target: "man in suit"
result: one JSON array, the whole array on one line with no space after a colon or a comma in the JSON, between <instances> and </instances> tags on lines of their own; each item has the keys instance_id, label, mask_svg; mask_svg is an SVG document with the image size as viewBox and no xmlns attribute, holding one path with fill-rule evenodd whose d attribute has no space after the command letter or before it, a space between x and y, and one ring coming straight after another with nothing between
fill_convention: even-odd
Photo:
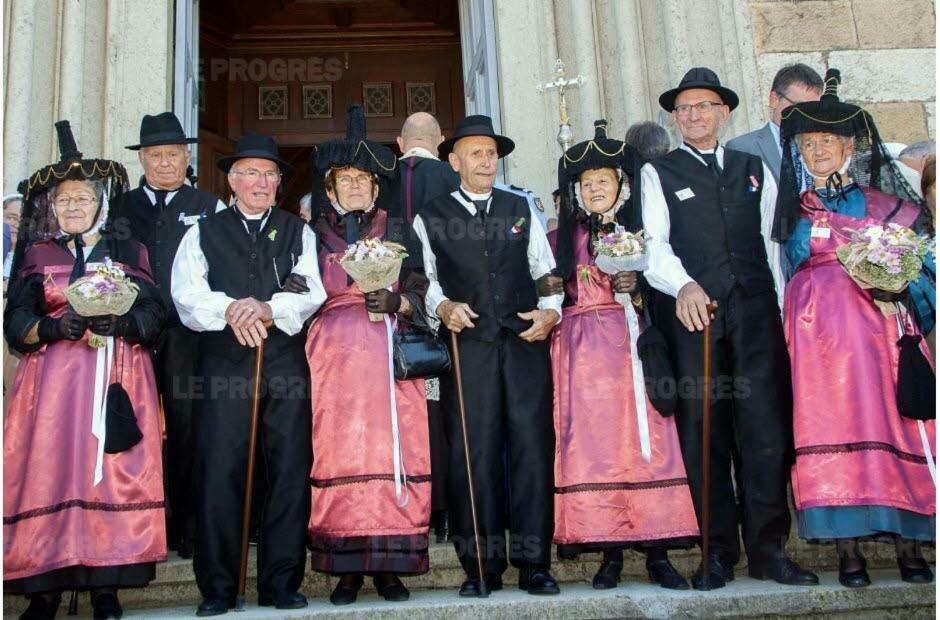
<instances>
[{"instance_id":1,"label":"man in suit","mask_svg":"<svg viewBox=\"0 0 940 620\"><path fill-rule=\"evenodd\" d=\"M780 139L780 128L782 113L793 104L808 101L818 101L823 91L823 80L815 70L804 64L798 63L783 67L775 75L769 96L769 106L771 110L771 120L764 126L759 129L734 138L727 143L727 148L745 152L760 157L770 170L774 178L775 183L779 183L779 178L782 154Z\"/></svg>"}]
</instances>

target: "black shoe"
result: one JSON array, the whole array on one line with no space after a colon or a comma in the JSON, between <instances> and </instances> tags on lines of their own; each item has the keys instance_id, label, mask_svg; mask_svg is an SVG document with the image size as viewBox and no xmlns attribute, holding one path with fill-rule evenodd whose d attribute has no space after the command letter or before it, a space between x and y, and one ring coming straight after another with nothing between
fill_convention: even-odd
<instances>
[{"instance_id":1,"label":"black shoe","mask_svg":"<svg viewBox=\"0 0 940 620\"><path fill-rule=\"evenodd\" d=\"M519 574L519 589L524 590L533 595L556 595L560 593L560 589L557 582L550 574L548 570L544 568L527 566L520 569Z\"/></svg>"},{"instance_id":2,"label":"black shoe","mask_svg":"<svg viewBox=\"0 0 940 620\"><path fill-rule=\"evenodd\" d=\"M330 595L330 602L335 605L345 605L354 603L357 599L358 592L363 585L364 579L362 575L356 574L353 585L346 585L342 577Z\"/></svg>"},{"instance_id":3,"label":"black shoe","mask_svg":"<svg viewBox=\"0 0 940 620\"><path fill-rule=\"evenodd\" d=\"M734 571L733 567L724 565L718 553L710 553L708 560L708 571L706 576L704 569L704 563L701 563L693 575L691 581L692 587L697 590L710 590L724 587L726 583L734 580Z\"/></svg>"},{"instance_id":4,"label":"black shoe","mask_svg":"<svg viewBox=\"0 0 940 620\"><path fill-rule=\"evenodd\" d=\"M919 584L932 583L934 576L925 559L921 558L899 558L898 562L901 578L904 582Z\"/></svg>"},{"instance_id":5,"label":"black shoe","mask_svg":"<svg viewBox=\"0 0 940 620\"><path fill-rule=\"evenodd\" d=\"M61 602L61 594L51 595L36 594L28 597L30 602L27 608L19 617L20 620L50 620L55 618L58 608Z\"/></svg>"},{"instance_id":6,"label":"black shoe","mask_svg":"<svg viewBox=\"0 0 940 620\"><path fill-rule=\"evenodd\" d=\"M623 566L623 562L616 562L604 560L601 564L598 571L593 578L592 584L593 588L599 590L615 588L619 582Z\"/></svg>"},{"instance_id":7,"label":"black shoe","mask_svg":"<svg viewBox=\"0 0 940 620\"><path fill-rule=\"evenodd\" d=\"M840 558L839 567L838 580L844 587L851 588L859 588L869 586L871 581L866 569L866 562L864 557L859 556L858 558L851 558L851 560L860 560L860 567L853 570L848 570L846 558Z\"/></svg>"},{"instance_id":8,"label":"black shoe","mask_svg":"<svg viewBox=\"0 0 940 620\"><path fill-rule=\"evenodd\" d=\"M94 620L106 620L110 618L120 619L123 614L123 609L119 602L116 592L107 591L109 592L103 592L92 597L93 614Z\"/></svg>"},{"instance_id":9,"label":"black shoe","mask_svg":"<svg viewBox=\"0 0 940 620\"><path fill-rule=\"evenodd\" d=\"M223 598L207 598L198 606L196 615L200 617L216 616L225 614L235 606L233 602Z\"/></svg>"},{"instance_id":10,"label":"black shoe","mask_svg":"<svg viewBox=\"0 0 940 620\"><path fill-rule=\"evenodd\" d=\"M665 560L647 561L646 566L649 577L652 583L657 583L664 588L678 590L689 590L689 584L685 578L678 572L668 559Z\"/></svg>"},{"instance_id":11,"label":"black shoe","mask_svg":"<svg viewBox=\"0 0 940 620\"><path fill-rule=\"evenodd\" d=\"M771 579L783 585L792 585L805 586L818 585L819 581L818 576L811 571L802 568L795 562L784 554L780 554L763 563L749 563L748 570L750 577L761 580Z\"/></svg>"},{"instance_id":12,"label":"black shoe","mask_svg":"<svg viewBox=\"0 0 940 620\"><path fill-rule=\"evenodd\" d=\"M377 575L373 577L373 583L378 594L388 601L395 602L407 601L410 597L410 593L397 576L393 574L386 574L382 576Z\"/></svg>"},{"instance_id":13,"label":"black shoe","mask_svg":"<svg viewBox=\"0 0 940 620\"><path fill-rule=\"evenodd\" d=\"M475 597L488 596L488 594L495 591L499 591L503 589L503 584L501 575L487 575L485 579L485 583L487 590L485 594L480 592L479 581L476 577L468 577L462 584L457 594L462 597Z\"/></svg>"},{"instance_id":14,"label":"black shoe","mask_svg":"<svg viewBox=\"0 0 940 620\"><path fill-rule=\"evenodd\" d=\"M259 596L258 602L259 606L273 606L277 609L285 610L292 609L299 609L307 607L308 603L306 597L298 592L295 592L290 594L271 597L265 597Z\"/></svg>"},{"instance_id":15,"label":"black shoe","mask_svg":"<svg viewBox=\"0 0 940 620\"><path fill-rule=\"evenodd\" d=\"M194 540L191 538L182 539L178 546L177 551L180 558L185 559L192 559L194 554Z\"/></svg>"},{"instance_id":16,"label":"black shoe","mask_svg":"<svg viewBox=\"0 0 940 620\"><path fill-rule=\"evenodd\" d=\"M447 538L447 510L436 510L432 512L431 523L435 536L436 543L440 544L446 542Z\"/></svg>"}]
</instances>

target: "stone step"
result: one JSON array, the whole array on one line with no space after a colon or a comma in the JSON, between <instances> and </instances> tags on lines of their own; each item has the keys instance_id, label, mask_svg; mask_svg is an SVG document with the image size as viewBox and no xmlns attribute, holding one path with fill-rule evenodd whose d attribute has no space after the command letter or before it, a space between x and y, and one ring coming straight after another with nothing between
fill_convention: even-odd
<instances>
[{"instance_id":1,"label":"stone step","mask_svg":"<svg viewBox=\"0 0 940 620\"><path fill-rule=\"evenodd\" d=\"M839 586L835 572L822 573L820 586L811 587L791 587L740 577L723 589L706 592L673 592L652 585L630 582L610 591L595 591L586 583L565 584L559 596L531 596L512 588L492 594L488 599L460 599L452 590L413 590L409 602L390 603L380 599L372 592L363 592L355 605L334 607L323 597L312 598L308 607L302 610L282 611L249 604L244 612L228 616L240 620L284 618L294 620L321 618L358 620L376 617L394 620L456 620L486 618L495 620L525 618L542 620L604 618L744 617L751 618L773 618L790 617L862 620L888 618L935 618L935 585L913 585L900 582L895 570L871 570L873 585L867 588L851 590ZM148 608L132 605L125 599L125 618L174 618L193 617L195 607L174 602L158 608ZM91 609L84 599L78 618L89 618Z\"/></svg>"},{"instance_id":2,"label":"stone step","mask_svg":"<svg viewBox=\"0 0 940 620\"><path fill-rule=\"evenodd\" d=\"M171 560L157 565L157 579L146 588L122 590L120 598L127 606L136 608L198 604L201 598L195 583L191 560L183 560L171 551ZM452 546L448 544L432 544L429 551L431 569L427 574L403 579L411 590L442 589L455 590L465 578ZM788 547L792 557L803 566L819 572L837 570L837 561L833 545L814 545L798 539L791 539ZM600 554L584 554L576 560L555 560L552 565L552 573L560 583L589 585L600 561ZM896 577L897 571L893 545L863 542L862 548L871 569L894 569L887 572ZM309 597L324 601L335 584L335 579L307 569L302 590ZM629 551L625 555L623 578L625 583L647 584L644 555ZM688 577L695 570L700 558L698 549L670 551L670 558L678 570ZM256 600L256 573L255 548L251 547L248 568L247 599L251 601ZM4 596L4 613L11 613L21 610L25 605L23 597ZM514 586L518 579L518 572L511 567L504 576L506 586ZM746 561L742 560L737 569L737 576L746 575ZM925 555L931 563L934 559L933 549L925 549ZM372 591L371 581L367 579L364 591ZM87 596L81 599L87 603Z\"/></svg>"}]
</instances>

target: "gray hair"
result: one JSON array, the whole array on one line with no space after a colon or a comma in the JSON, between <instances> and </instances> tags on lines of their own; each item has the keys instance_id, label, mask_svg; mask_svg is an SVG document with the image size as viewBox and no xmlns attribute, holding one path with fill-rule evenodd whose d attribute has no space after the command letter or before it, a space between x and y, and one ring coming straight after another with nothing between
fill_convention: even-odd
<instances>
[{"instance_id":1,"label":"gray hair","mask_svg":"<svg viewBox=\"0 0 940 620\"><path fill-rule=\"evenodd\" d=\"M935 140L925 140L914 143L908 146L901 151L898 156L898 159L904 159L908 158L913 159L920 159L931 155L935 155L936 149Z\"/></svg>"},{"instance_id":2,"label":"gray hair","mask_svg":"<svg viewBox=\"0 0 940 620\"><path fill-rule=\"evenodd\" d=\"M668 132L658 124L650 121L635 123L629 127L624 138L624 142L636 149L640 157L644 163L666 154L670 149L671 144Z\"/></svg>"},{"instance_id":3,"label":"gray hair","mask_svg":"<svg viewBox=\"0 0 940 620\"><path fill-rule=\"evenodd\" d=\"M23 198L22 194L16 193L11 193L3 196L3 200L2 205L4 209L10 204L14 202L22 202Z\"/></svg>"},{"instance_id":4,"label":"gray hair","mask_svg":"<svg viewBox=\"0 0 940 620\"><path fill-rule=\"evenodd\" d=\"M91 188L95 196L96 200L100 202L102 197L105 192L105 182L99 179L70 179L66 178L55 185L50 192L50 198L54 199L62 182L69 181L79 181L88 184Z\"/></svg>"}]
</instances>

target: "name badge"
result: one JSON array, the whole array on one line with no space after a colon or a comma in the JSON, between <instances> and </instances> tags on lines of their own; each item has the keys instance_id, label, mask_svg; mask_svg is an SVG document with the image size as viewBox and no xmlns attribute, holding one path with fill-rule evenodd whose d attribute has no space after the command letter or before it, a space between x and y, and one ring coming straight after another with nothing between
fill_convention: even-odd
<instances>
[{"instance_id":1,"label":"name badge","mask_svg":"<svg viewBox=\"0 0 940 620\"><path fill-rule=\"evenodd\" d=\"M179 216L179 221L182 222L186 227L191 226L199 221L201 215L185 216L181 212Z\"/></svg>"},{"instance_id":2,"label":"name badge","mask_svg":"<svg viewBox=\"0 0 940 620\"><path fill-rule=\"evenodd\" d=\"M676 197L681 201L684 201L694 197L695 195L691 188L685 188L675 192Z\"/></svg>"},{"instance_id":3,"label":"name badge","mask_svg":"<svg viewBox=\"0 0 940 620\"><path fill-rule=\"evenodd\" d=\"M831 235L831 229L827 226L813 226L811 229L811 237L816 238L829 239Z\"/></svg>"}]
</instances>

